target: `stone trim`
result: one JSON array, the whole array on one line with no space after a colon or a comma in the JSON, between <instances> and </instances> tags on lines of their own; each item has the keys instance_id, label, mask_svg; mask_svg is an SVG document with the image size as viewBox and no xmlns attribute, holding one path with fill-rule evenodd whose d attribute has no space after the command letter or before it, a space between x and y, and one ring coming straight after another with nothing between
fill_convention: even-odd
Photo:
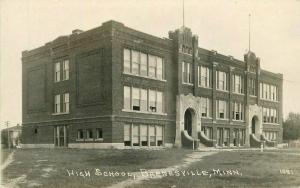
<instances>
[{"instance_id":1,"label":"stone trim","mask_svg":"<svg viewBox=\"0 0 300 188\"><path fill-rule=\"evenodd\" d=\"M24 149L31 148L54 148L54 144L21 144L21 148L26 148Z\"/></svg>"},{"instance_id":2,"label":"stone trim","mask_svg":"<svg viewBox=\"0 0 300 188\"><path fill-rule=\"evenodd\" d=\"M124 149L124 143L70 143L69 142L68 147L71 148L88 149Z\"/></svg>"}]
</instances>

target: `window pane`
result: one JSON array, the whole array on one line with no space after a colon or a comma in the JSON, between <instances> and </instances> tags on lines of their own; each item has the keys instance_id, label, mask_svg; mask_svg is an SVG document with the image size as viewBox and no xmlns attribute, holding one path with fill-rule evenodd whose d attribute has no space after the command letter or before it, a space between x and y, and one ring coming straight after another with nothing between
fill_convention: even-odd
<instances>
[{"instance_id":1,"label":"window pane","mask_svg":"<svg viewBox=\"0 0 300 188\"><path fill-rule=\"evenodd\" d=\"M182 62L182 79L183 83L187 83L187 76L188 78L187 71L187 63L186 62Z\"/></svg>"},{"instance_id":2,"label":"window pane","mask_svg":"<svg viewBox=\"0 0 300 188\"><path fill-rule=\"evenodd\" d=\"M149 55L149 76L152 77L156 77L156 60L155 56Z\"/></svg>"},{"instance_id":3,"label":"window pane","mask_svg":"<svg viewBox=\"0 0 300 188\"><path fill-rule=\"evenodd\" d=\"M124 86L124 109L131 109L130 104L130 87Z\"/></svg>"},{"instance_id":4,"label":"window pane","mask_svg":"<svg viewBox=\"0 0 300 188\"><path fill-rule=\"evenodd\" d=\"M124 72L129 73L130 73L130 50L126 49L124 49Z\"/></svg>"},{"instance_id":5,"label":"window pane","mask_svg":"<svg viewBox=\"0 0 300 188\"><path fill-rule=\"evenodd\" d=\"M149 90L149 111L154 112L156 112L156 92L152 90Z\"/></svg>"},{"instance_id":6,"label":"window pane","mask_svg":"<svg viewBox=\"0 0 300 188\"><path fill-rule=\"evenodd\" d=\"M147 76L147 54L141 53L141 70L140 74L143 76Z\"/></svg>"},{"instance_id":7,"label":"window pane","mask_svg":"<svg viewBox=\"0 0 300 188\"><path fill-rule=\"evenodd\" d=\"M162 79L163 77L163 63L162 58L157 57L157 77L158 79Z\"/></svg>"},{"instance_id":8,"label":"window pane","mask_svg":"<svg viewBox=\"0 0 300 188\"><path fill-rule=\"evenodd\" d=\"M150 146L155 146L156 144L155 130L155 126L151 125L150 127L149 125L149 132L150 142Z\"/></svg>"},{"instance_id":9,"label":"window pane","mask_svg":"<svg viewBox=\"0 0 300 188\"><path fill-rule=\"evenodd\" d=\"M156 132L157 146L162 146L163 144L163 131L162 126L156 126Z\"/></svg>"},{"instance_id":10,"label":"window pane","mask_svg":"<svg viewBox=\"0 0 300 188\"><path fill-rule=\"evenodd\" d=\"M55 98L55 108L54 112L56 113L60 113L60 95L56 95Z\"/></svg>"},{"instance_id":11,"label":"window pane","mask_svg":"<svg viewBox=\"0 0 300 188\"><path fill-rule=\"evenodd\" d=\"M60 81L60 62L56 62L58 63L55 63L55 74L54 77L55 75L55 80L56 82Z\"/></svg>"},{"instance_id":12,"label":"window pane","mask_svg":"<svg viewBox=\"0 0 300 188\"><path fill-rule=\"evenodd\" d=\"M63 63L63 80L68 80L69 78L69 60L64 60Z\"/></svg>"},{"instance_id":13,"label":"window pane","mask_svg":"<svg viewBox=\"0 0 300 188\"><path fill-rule=\"evenodd\" d=\"M129 124L125 124L124 127L124 141L130 141L131 139L131 125Z\"/></svg>"},{"instance_id":14,"label":"window pane","mask_svg":"<svg viewBox=\"0 0 300 188\"><path fill-rule=\"evenodd\" d=\"M102 129L100 128L98 128L96 129L97 133L97 137L98 139L103 138Z\"/></svg>"},{"instance_id":15,"label":"window pane","mask_svg":"<svg viewBox=\"0 0 300 188\"><path fill-rule=\"evenodd\" d=\"M147 129L147 125L140 125L140 137L141 145L144 146L148 146L148 136L147 131L148 133Z\"/></svg>"},{"instance_id":16,"label":"window pane","mask_svg":"<svg viewBox=\"0 0 300 188\"><path fill-rule=\"evenodd\" d=\"M140 111L140 89L136 88L132 88L132 102L133 108L131 109L135 110Z\"/></svg>"},{"instance_id":17,"label":"window pane","mask_svg":"<svg viewBox=\"0 0 300 188\"><path fill-rule=\"evenodd\" d=\"M148 95L147 94L147 90L143 89L141 89L141 111L147 111L147 101Z\"/></svg>"},{"instance_id":18,"label":"window pane","mask_svg":"<svg viewBox=\"0 0 300 188\"><path fill-rule=\"evenodd\" d=\"M162 111L163 105L162 107L163 97L162 92L157 92L157 104L156 102L157 106L157 112L161 113L163 110Z\"/></svg>"},{"instance_id":19,"label":"window pane","mask_svg":"<svg viewBox=\"0 0 300 188\"><path fill-rule=\"evenodd\" d=\"M133 137L133 141L132 139L133 146L139 146L140 145L139 142L139 126L137 125L133 125L132 135Z\"/></svg>"}]
</instances>

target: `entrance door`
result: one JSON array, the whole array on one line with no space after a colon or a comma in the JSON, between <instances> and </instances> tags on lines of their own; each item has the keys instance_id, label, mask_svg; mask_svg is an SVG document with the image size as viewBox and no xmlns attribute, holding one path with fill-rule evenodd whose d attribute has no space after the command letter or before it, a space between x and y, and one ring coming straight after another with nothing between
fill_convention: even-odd
<instances>
[{"instance_id":1,"label":"entrance door","mask_svg":"<svg viewBox=\"0 0 300 188\"><path fill-rule=\"evenodd\" d=\"M54 141L55 146L60 147L67 147L68 142L67 139L67 126L63 125L65 126L56 126L54 129Z\"/></svg>"},{"instance_id":2,"label":"entrance door","mask_svg":"<svg viewBox=\"0 0 300 188\"><path fill-rule=\"evenodd\" d=\"M254 117L252 119L252 128L251 126L252 130L252 132L251 130L252 134L255 134L255 128L256 124L255 126L256 122L256 121Z\"/></svg>"},{"instance_id":3,"label":"entrance door","mask_svg":"<svg viewBox=\"0 0 300 188\"><path fill-rule=\"evenodd\" d=\"M187 109L189 110L186 110L184 117L184 130L186 130L191 137L192 135L192 115L191 110Z\"/></svg>"}]
</instances>

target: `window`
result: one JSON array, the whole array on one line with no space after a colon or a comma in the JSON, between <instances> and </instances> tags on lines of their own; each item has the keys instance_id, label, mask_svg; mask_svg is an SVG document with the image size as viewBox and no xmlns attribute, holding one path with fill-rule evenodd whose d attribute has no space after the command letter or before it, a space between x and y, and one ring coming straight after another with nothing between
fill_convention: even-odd
<instances>
[{"instance_id":1,"label":"window","mask_svg":"<svg viewBox=\"0 0 300 188\"><path fill-rule=\"evenodd\" d=\"M210 108L210 104L211 106L210 100L209 98L201 97L200 101L201 103L201 110L200 110L202 118L203 117L211 117Z\"/></svg>"},{"instance_id":2,"label":"window","mask_svg":"<svg viewBox=\"0 0 300 188\"><path fill-rule=\"evenodd\" d=\"M132 109L136 111L140 111L140 89L136 88L132 88Z\"/></svg>"},{"instance_id":3,"label":"window","mask_svg":"<svg viewBox=\"0 0 300 188\"><path fill-rule=\"evenodd\" d=\"M63 63L63 80L69 80L69 60L64 60Z\"/></svg>"},{"instance_id":4,"label":"window","mask_svg":"<svg viewBox=\"0 0 300 188\"><path fill-rule=\"evenodd\" d=\"M208 67L200 66L198 68L198 85L204 87L210 87L210 71Z\"/></svg>"},{"instance_id":5,"label":"window","mask_svg":"<svg viewBox=\"0 0 300 188\"><path fill-rule=\"evenodd\" d=\"M217 110L218 114L217 115L219 116L216 116L220 119L227 119L227 102L222 100L218 100L216 104L217 106Z\"/></svg>"},{"instance_id":6,"label":"window","mask_svg":"<svg viewBox=\"0 0 300 188\"><path fill-rule=\"evenodd\" d=\"M148 90L144 89L125 86L124 87L124 109L132 110L136 111L153 112L162 113L163 111L163 93L159 91L152 90ZM130 105L132 102L132 108Z\"/></svg>"},{"instance_id":7,"label":"window","mask_svg":"<svg viewBox=\"0 0 300 188\"><path fill-rule=\"evenodd\" d=\"M234 87L233 88L233 92L238 93L243 93L243 90L242 85L243 87L242 80L242 76L240 75L233 75L233 83Z\"/></svg>"},{"instance_id":8,"label":"window","mask_svg":"<svg viewBox=\"0 0 300 188\"><path fill-rule=\"evenodd\" d=\"M185 83L192 83L192 67L191 63L183 62L182 63L182 82Z\"/></svg>"},{"instance_id":9,"label":"window","mask_svg":"<svg viewBox=\"0 0 300 188\"><path fill-rule=\"evenodd\" d=\"M213 132L212 127L202 127L202 130L205 135L208 139L212 139L213 137Z\"/></svg>"},{"instance_id":10,"label":"window","mask_svg":"<svg viewBox=\"0 0 300 188\"><path fill-rule=\"evenodd\" d=\"M276 141L277 139L277 132L273 131L264 131L263 133L266 139L272 141Z\"/></svg>"},{"instance_id":11,"label":"window","mask_svg":"<svg viewBox=\"0 0 300 188\"><path fill-rule=\"evenodd\" d=\"M123 63L124 68L123 69L124 73L129 73L142 76L154 78L162 80L163 78L163 59L160 57L144 53L134 50L124 49L123 56L124 56Z\"/></svg>"},{"instance_id":12,"label":"window","mask_svg":"<svg viewBox=\"0 0 300 188\"><path fill-rule=\"evenodd\" d=\"M227 90L227 74L225 72L221 71L217 71L217 89L225 91Z\"/></svg>"},{"instance_id":13,"label":"window","mask_svg":"<svg viewBox=\"0 0 300 188\"><path fill-rule=\"evenodd\" d=\"M124 127L124 145L127 146L131 146L131 125L129 124L125 124Z\"/></svg>"},{"instance_id":14,"label":"window","mask_svg":"<svg viewBox=\"0 0 300 188\"><path fill-rule=\"evenodd\" d=\"M56 62L58 63L55 63L55 82L59 82L60 80L60 62Z\"/></svg>"},{"instance_id":15,"label":"window","mask_svg":"<svg viewBox=\"0 0 300 188\"><path fill-rule=\"evenodd\" d=\"M250 82L249 91L250 89L249 94L255 96L256 96L256 80L254 78L250 78Z\"/></svg>"},{"instance_id":16,"label":"window","mask_svg":"<svg viewBox=\"0 0 300 188\"><path fill-rule=\"evenodd\" d=\"M242 103L234 102L232 104L232 119L237 120L243 120L244 116L243 118L243 113L244 109L243 109L244 107Z\"/></svg>"},{"instance_id":17,"label":"window","mask_svg":"<svg viewBox=\"0 0 300 188\"><path fill-rule=\"evenodd\" d=\"M61 112L69 113L69 93L65 93L64 95L63 93L63 111Z\"/></svg>"},{"instance_id":18,"label":"window","mask_svg":"<svg viewBox=\"0 0 300 188\"><path fill-rule=\"evenodd\" d=\"M61 112L60 105L60 95L55 95L55 102L54 113L60 113Z\"/></svg>"},{"instance_id":19,"label":"window","mask_svg":"<svg viewBox=\"0 0 300 188\"><path fill-rule=\"evenodd\" d=\"M278 122L277 113L277 109L273 108L263 108L263 122L266 123L276 123Z\"/></svg>"},{"instance_id":20,"label":"window","mask_svg":"<svg viewBox=\"0 0 300 188\"><path fill-rule=\"evenodd\" d=\"M163 146L163 131L164 127L161 125L146 125L142 124L142 125L135 124L131 125L129 124L125 124L124 127L124 145L126 146ZM131 129L132 126L132 131ZM131 144L132 141L132 145Z\"/></svg>"},{"instance_id":21,"label":"window","mask_svg":"<svg viewBox=\"0 0 300 188\"><path fill-rule=\"evenodd\" d=\"M124 49L124 55L123 53L124 58L123 62L124 60L124 72L126 73L130 73L131 71L131 69L130 64L131 66L130 61L130 50L126 49Z\"/></svg>"},{"instance_id":22,"label":"window","mask_svg":"<svg viewBox=\"0 0 300 188\"><path fill-rule=\"evenodd\" d=\"M277 90L277 86L264 83L260 83L260 98L263 99L275 101L278 101Z\"/></svg>"},{"instance_id":23,"label":"window","mask_svg":"<svg viewBox=\"0 0 300 188\"><path fill-rule=\"evenodd\" d=\"M77 139L82 140L84 139L84 131L81 129L80 128L77 132Z\"/></svg>"},{"instance_id":24,"label":"window","mask_svg":"<svg viewBox=\"0 0 300 188\"><path fill-rule=\"evenodd\" d=\"M93 139L93 133L92 129L87 129L86 132L86 138L89 139Z\"/></svg>"},{"instance_id":25,"label":"window","mask_svg":"<svg viewBox=\"0 0 300 188\"><path fill-rule=\"evenodd\" d=\"M130 87L124 86L124 109L131 109L130 98L131 98L130 95L131 97L130 91Z\"/></svg>"},{"instance_id":26,"label":"window","mask_svg":"<svg viewBox=\"0 0 300 188\"><path fill-rule=\"evenodd\" d=\"M35 128L34 131L35 134L39 133L38 132L37 128Z\"/></svg>"},{"instance_id":27,"label":"window","mask_svg":"<svg viewBox=\"0 0 300 188\"><path fill-rule=\"evenodd\" d=\"M96 131L96 138L99 139L103 139L103 133L102 128L97 128Z\"/></svg>"}]
</instances>

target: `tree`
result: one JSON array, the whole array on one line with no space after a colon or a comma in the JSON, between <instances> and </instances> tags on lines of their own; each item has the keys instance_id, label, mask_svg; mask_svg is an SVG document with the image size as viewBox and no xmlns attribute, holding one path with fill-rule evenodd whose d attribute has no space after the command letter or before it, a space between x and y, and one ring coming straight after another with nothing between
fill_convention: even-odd
<instances>
[{"instance_id":1,"label":"tree","mask_svg":"<svg viewBox=\"0 0 300 188\"><path fill-rule=\"evenodd\" d=\"M300 114L298 113L296 113L290 112L287 119L283 122L283 139L286 140L295 140L300 139Z\"/></svg>"}]
</instances>

